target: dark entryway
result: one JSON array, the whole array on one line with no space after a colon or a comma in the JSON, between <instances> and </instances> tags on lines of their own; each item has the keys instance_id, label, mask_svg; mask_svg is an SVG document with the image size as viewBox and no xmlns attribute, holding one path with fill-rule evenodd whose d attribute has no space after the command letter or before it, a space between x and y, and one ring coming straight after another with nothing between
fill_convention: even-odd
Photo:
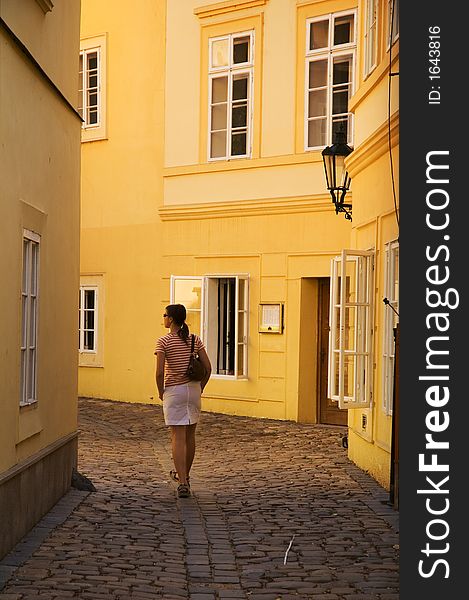
<instances>
[{"instance_id":1,"label":"dark entryway","mask_svg":"<svg viewBox=\"0 0 469 600\"><path fill-rule=\"evenodd\" d=\"M324 424L347 426L347 411L338 408L337 402L330 400L327 396L328 360L329 328L330 279L331 278L319 278L318 281L318 380L318 422Z\"/></svg>"}]
</instances>

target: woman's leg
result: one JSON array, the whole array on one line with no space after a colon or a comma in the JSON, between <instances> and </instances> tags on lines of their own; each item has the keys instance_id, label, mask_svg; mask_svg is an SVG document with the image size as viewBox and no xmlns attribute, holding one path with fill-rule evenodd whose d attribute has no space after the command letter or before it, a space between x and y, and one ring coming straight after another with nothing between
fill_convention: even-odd
<instances>
[{"instance_id":1,"label":"woman's leg","mask_svg":"<svg viewBox=\"0 0 469 600\"><path fill-rule=\"evenodd\" d=\"M171 430L172 452L174 464L177 472L180 484L184 484L187 485L187 478L188 470L187 463L186 436L186 428L189 426L183 425L171 425Z\"/></svg>"},{"instance_id":2,"label":"woman's leg","mask_svg":"<svg viewBox=\"0 0 469 600\"><path fill-rule=\"evenodd\" d=\"M186 458L187 476L189 477L190 472L194 458L195 452L195 435L197 423L189 425L185 426L185 434L186 454Z\"/></svg>"}]
</instances>

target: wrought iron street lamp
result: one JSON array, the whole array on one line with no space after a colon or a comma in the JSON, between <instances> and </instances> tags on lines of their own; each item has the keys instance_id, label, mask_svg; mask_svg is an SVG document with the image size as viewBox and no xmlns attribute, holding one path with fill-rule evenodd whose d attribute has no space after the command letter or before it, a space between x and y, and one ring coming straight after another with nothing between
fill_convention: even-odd
<instances>
[{"instance_id":1,"label":"wrought iron street lamp","mask_svg":"<svg viewBox=\"0 0 469 600\"><path fill-rule=\"evenodd\" d=\"M352 221L352 204L348 204L344 202L345 196L350 187L351 179L345 167L345 158L353 151L345 142L336 142L322 151L327 187L331 194L335 209L336 214L343 211L345 214L345 218Z\"/></svg>"}]
</instances>

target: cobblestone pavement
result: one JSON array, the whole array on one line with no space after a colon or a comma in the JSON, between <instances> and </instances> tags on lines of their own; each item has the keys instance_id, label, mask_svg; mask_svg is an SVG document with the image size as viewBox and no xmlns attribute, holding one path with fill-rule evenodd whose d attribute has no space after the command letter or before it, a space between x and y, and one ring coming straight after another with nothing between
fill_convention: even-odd
<instances>
[{"instance_id":1,"label":"cobblestone pavement","mask_svg":"<svg viewBox=\"0 0 469 600\"><path fill-rule=\"evenodd\" d=\"M166 599L214 600L219 599L284 600L303 598L314 600L398 600L398 513L386 504L389 494L348 460L340 439L345 429L204 413L198 429L198 448L191 478L192 498L176 499L176 484L167 477L171 462L168 432L164 425L161 407L80 399L79 471L91 479L98 491L89 493L72 490L0 565L10 578L0 592L1 600L64 599L68 598L137 600Z\"/></svg>"}]
</instances>

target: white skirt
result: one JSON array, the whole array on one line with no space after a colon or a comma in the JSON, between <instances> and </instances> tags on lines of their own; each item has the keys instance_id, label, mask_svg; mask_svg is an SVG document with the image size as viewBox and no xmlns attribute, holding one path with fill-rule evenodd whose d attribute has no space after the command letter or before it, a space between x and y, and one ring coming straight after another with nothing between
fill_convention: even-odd
<instances>
[{"instance_id":1,"label":"white skirt","mask_svg":"<svg viewBox=\"0 0 469 600\"><path fill-rule=\"evenodd\" d=\"M201 405L201 389L200 382L196 381L167 387L164 391L163 396L163 412L166 425L188 425L197 423L200 417Z\"/></svg>"}]
</instances>

